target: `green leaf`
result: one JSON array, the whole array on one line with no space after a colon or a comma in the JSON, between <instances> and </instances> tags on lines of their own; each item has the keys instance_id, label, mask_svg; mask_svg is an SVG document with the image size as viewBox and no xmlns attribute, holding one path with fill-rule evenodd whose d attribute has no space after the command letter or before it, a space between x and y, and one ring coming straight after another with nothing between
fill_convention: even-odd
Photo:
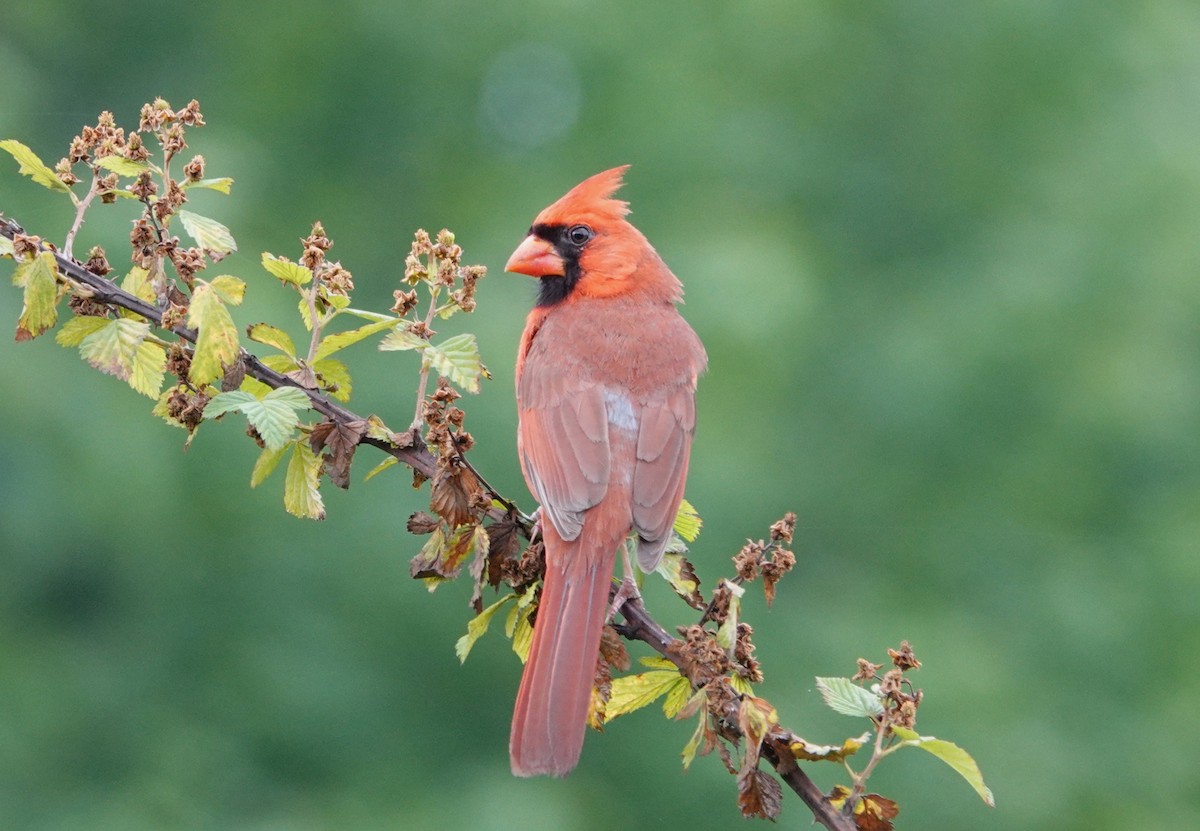
<instances>
[{"instance_id":1,"label":"green leaf","mask_svg":"<svg viewBox=\"0 0 1200 831\"><path fill-rule=\"evenodd\" d=\"M426 364L464 390L478 394L480 376L490 377L487 369L483 366L475 336L469 332L449 338L440 344L427 346L422 356Z\"/></svg>"},{"instance_id":2,"label":"green leaf","mask_svg":"<svg viewBox=\"0 0 1200 831\"><path fill-rule=\"evenodd\" d=\"M315 362L312 367L313 371L320 376L321 387L326 390L331 397L339 401L345 402L350 399L352 388L352 380L347 366L340 361L333 359L326 359Z\"/></svg>"},{"instance_id":3,"label":"green leaf","mask_svg":"<svg viewBox=\"0 0 1200 831\"><path fill-rule=\"evenodd\" d=\"M129 379L137 350L150 331L149 323L123 318L106 320L106 325L99 327L81 341L79 346L82 357L95 368L103 372L125 380Z\"/></svg>"},{"instance_id":4,"label":"green leaf","mask_svg":"<svg viewBox=\"0 0 1200 831\"><path fill-rule=\"evenodd\" d=\"M386 329L396 324L397 319L389 317L388 319L371 323L355 329L326 336L319 342L314 358L316 360L320 360L329 356L340 350Z\"/></svg>"},{"instance_id":5,"label":"green leaf","mask_svg":"<svg viewBox=\"0 0 1200 831\"><path fill-rule=\"evenodd\" d=\"M401 324L381 341L378 347L380 351L400 351L426 348L429 344L426 340L412 333Z\"/></svg>"},{"instance_id":6,"label":"green leaf","mask_svg":"<svg viewBox=\"0 0 1200 831\"><path fill-rule=\"evenodd\" d=\"M697 728L681 752L681 756L684 769L688 770L708 734L707 711L701 711ZM704 695L704 689L696 692L697 696Z\"/></svg>"},{"instance_id":7,"label":"green leaf","mask_svg":"<svg viewBox=\"0 0 1200 831\"><path fill-rule=\"evenodd\" d=\"M728 676L728 680L732 689L736 692L742 695L753 695L753 687L749 681L736 673L734 673Z\"/></svg>"},{"instance_id":8,"label":"green leaf","mask_svg":"<svg viewBox=\"0 0 1200 831\"><path fill-rule=\"evenodd\" d=\"M65 323L56 336L55 341L64 347L78 347L86 337L107 326L112 322L108 318L89 316L75 317Z\"/></svg>"},{"instance_id":9,"label":"green leaf","mask_svg":"<svg viewBox=\"0 0 1200 831\"><path fill-rule=\"evenodd\" d=\"M18 321L16 336L16 341L26 341L38 336L55 325L57 318L57 265L52 251L45 251L18 266L13 275L13 283L24 288L24 307Z\"/></svg>"},{"instance_id":10,"label":"green leaf","mask_svg":"<svg viewBox=\"0 0 1200 831\"><path fill-rule=\"evenodd\" d=\"M239 348L238 333L231 316L215 286L198 280L188 312L188 324L198 330L198 336L189 372L189 378L193 385L201 389L213 380L223 375L225 366L232 364L237 359Z\"/></svg>"},{"instance_id":11,"label":"green leaf","mask_svg":"<svg viewBox=\"0 0 1200 831\"><path fill-rule=\"evenodd\" d=\"M10 153L19 164L19 174L32 177L33 181L49 189L70 192L69 187L61 181L52 169L45 165L37 155L29 147L14 139L0 141L0 148Z\"/></svg>"},{"instance_id":12,"label":"green leaf","mask_svg":"<svg viewBox=\"0 0 1200 831\"><path fill-rule=\"evenodd\" d=\"M664 578L678 595L695 608L704 609L704 601L699 591L699 580L692 565L682 553L667 551L661 558L655 571Z\"/></svg>"},{"instance_id":13,"label":"green leaf","mask_svg":"<svg viewBox=\"0 0 1200 831\"><path fill-rule=\"evenodd\" d=\"M299 286L305 285L311 281L313 277L312 271L308 268L284 258L278 258L267 252L263 252L261 261L263 268L280 280Z\"/></svg>"},{"instance_id":14,"label":"green leaf","mask_svg":"<svg viewBox=\"0 0 1200 831\"><path fill-rule=\"evenodd\" d=\"M232 252L237 250L236 244L228 228L215 220L184 210L179 210L178 217L188 235L195 241L200 248L213 254L216 260Z\"/></svg>"},{"instance_id":15,"label":"green leaf","mask_svg":"<svg viewBox=\"0 0 1200 831\"><path fill-rule=\"evenodd\" d=\"M362 319L374 322L390 321L394 323L398 320L395 316L383 313L346 307L343 309L344 313L358 317Z\"/></svg>"},{"instance_id":16,"label":"green leaf","mask_svg":"<svg viewBox=\"0 0 1200 831\"><path fill-rule=\"evenodd\" d=\"M688 543L694 542L699 534L703 523L698 513L687 499L682 499L674 521L674 531Z\"/></svg>"},{"instance_id":17,"label":"green leaf","mask_svg":"<svg viewBox=\"0 0 1200 831\"><path fill-rule=\"evenodd\" d=\"M253 341L271 346L292 357L295 357L295 347L291 338L287 333L266 323L252 324L248 329L248 337Z\"/></svg>"},{"instance_id":18,"label":"green leaf","mask_svg":"<svg viewBox=\"0 0 1200 831\"><path fill-rule=\"evenodd\" d=\"M870 717L882 714L883 707L878 695L855 684L849 678L835 677L816 677L816 685L826 704L836 712L851 716Z\"/></svg>"},{"instance_id":19,"label":"green leaf","mask_svg":"<svg viewBox=\"0 0 1200 831\"><path fill-rule=\"evenodd\" d=\"M319 492L319 474L322 460L311 450L306 442L300 441L295 443L292 456L286 472L284 501L285 509L294 516L322 520L326 517L322 498Z\"/></svg>"},{"instance_id":20,"label":"green leaf","mask_svg":"<svg viewBox=\"0 0 1200 831\"><path fill-rule=\"evenodd\" d=\"M211 178L194 181L186 181L180 185L182 190L186 190L194 188L201 188L213 190L228 195L235 180L229 177L221 177L219 178Z\"/></svg>"},{"instance_id":21,"label":"green leaf","mask_svg":"<svg viewBox=\"0 0 1200 831\"><path fill-rule=\"evenodd\" d=\"M690 688L688 681L679 674L677 670L654 670L643 673L618 677L612 680L611 693L605 708L605 722L611 721L617 717L647 706L662 696L666 695L681 684L685 691L679 707L686 702Z\"/></svg>"},{"instance_id":22,"label":"green leaf","mask_svg":"<svg viewBox=\"0 0 1200 831\"><path fill-rule=\"evenodd\" d=\"M15 251L12 241L6 237L0 235L0 256L15 257Z\"/></svg>"},{"instance_id":23,"label":"green leaf","mask_svg":"<svg viewBox=\"0 0 1200 831\"><path fill-rule=\"evenodd\" d=\"M691 686L685 677L679 676L679 680L683 682L669 688L664 698L663 705L663 711L667 718L675 718L682 709L686 705L692 694Z\"/></svg>"},{"instance_id":24,"label":"green leaf","mask_svg":"<svg viewBox=\"0 0 1200 831\"><path fill-rule=\"evenodd\" d=\"M516 599L516 594L508 594L484 609L467 623L467 633L458 639L455 647L455 651L461 663L465 662L474 644L488 629L493 618L502 607Z\"/></svg>"},{"instance_id":25,"label":"green leaf","mask_svg":"<svg viewBox=\"0 0 1200 831\"><path fill-rule=\"evenodd\" d=\"M530 588L510 613L509 617L506 623L506 632L512 639L512 649L524 664L527 660L532 641L533 631L529 618L533 608L527 599L533 594Z\"/></svg>"},{"instance_id":26,"label":"green leaf","mask_svg":"<svg viewBox=\"0 0 1200 831\"><path fill-rule=\"evenodd\" d=\"M133 161L122 156L110 155L95 160L93 164L102 168L116 173L120 176L134 177L150 169L148 163Z\"/></svg>"},{"instance_id":27,"label":"green leaf","mask_svg":"<svg viewBox=\"0 0 1200 831\"><path fill-rule=\"evenodd\" d=\"M732 657L734 647L736 642L737 628L740 617L740 601L745 592L744 587L724 579L721 584L730 590L730 599L727 612L724 620L720 625L716 634L716 640L719 646L728 651Z\"/></svg>"},{"instance_id":28,"label":"green leaf","mask_svg":"<svg viewBox=\"0 0 1200 831\"><path fill-rule=\"evenodd\" d=\"M970 754L954 743L929 736L921 736L914 731L898 726L892 726L892 732L902 739L902 745L920 747L943 761L963 777L989 807L995 807L993 792L985 785L978 765Z\"/></svg>"},{"instance_id":29,"label":"green leaf","mask_svg":"<svg viewBox=\"0 0 1200 831\"><path fill-rule=\"evenodd\" d=\"M269 447L264 448L257 459L252 472L250 483L250 488L255 488L269 477L277 467L279 463L287 452L290 445L286 444L279 448L273 449Z\"/></svg>"},{"instance_id":30,"label":"green leaf","mask_svg":"<svg viewBox=\"0 0 1200 831\"><path fill-rule=\"evenodd\" d=\"M299 412L311 408L311 399L301 390L294 387L282 387L272 390L260 398L241 390L220 393L212 398L205 407L204 417L208 420L233 411L241 411L258 432L267 448L280 449L288 443L299 420Z\"/></svg>"}]
</instances>

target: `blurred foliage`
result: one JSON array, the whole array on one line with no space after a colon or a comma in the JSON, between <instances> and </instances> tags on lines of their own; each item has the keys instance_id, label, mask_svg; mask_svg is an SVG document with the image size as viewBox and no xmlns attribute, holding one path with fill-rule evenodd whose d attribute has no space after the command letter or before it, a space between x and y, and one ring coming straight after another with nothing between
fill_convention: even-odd
<instances>
[{"instance_id":1,"label":"blurred foliage","mask_svg":"<svg viewBox=\"0 0 1200 831\"><path fill-rule=\"evenodd\" d=\"M1200 135L1200 8L1183 0L962 4L703 3L686 11L629 2L492 5L363 2L176 5L135 0L98 12L61 0L7 7L0 37L0 138L19 138L48 160L104 108L126 122L151 97L201 101L209 125L192 144L236 180L236 200L212 194L203 205L244 244L221 270L262 280L258 252L288 250L321 219L369 308L388 307L413 228L453 226L469 260L492 266L470 326L496 379L469 401L478 465L502 493L525 493L515 461L512 356L533 287L499 269L538 209L585 175L627 161L634 219L687 285L687 314L713 359L698 396L701 421L688 493L707 523L693 556L702 577L722 571L749 531L796 509L798 566L769 611L751 608L767 681L756 688L813 741L839 740L845 728L813 692L812 677L849 674L855 657L908 637L927 664L912 680L933 691L921 725L969 745L998 798L995 812L929 762L884 767L871 785L901 801L900 827L1108 829L1185 826L1200 808L1195 744L1186 741L1200 687L1190 656L1200 653L1199 281ZM480 641L463 668L454 655L469 587L449 587L431 599L405 572L416 545L402 521L423 499L392 473L327 494L329 521L300 522L246 482L257 448L231 430L202 434L185 455L180 432L153 422L145 399L48 342L19 345L0 337L0 692L0 826L22 828L608 828L630 816L664 829L741 824L722 770L705 758L680 775L676 757L691 728L638 712L589 737L580 768L566 781L512 779L504 747L519 667L502 639ZM357 409L405 420L417 368L364 347L353 353ZM70 207L0 165L1 206L35 233L64 232ZM110 207L92 213L76 248L128 235L127 216ZM646 602L664 622L695 614L653 585ZM285 316L262 291L241 310L247 321ZM15 322L20 294L0 292L2 318ZM783 821L806 822L802 805L789 800Z\"/></svg>"}]
</instances>

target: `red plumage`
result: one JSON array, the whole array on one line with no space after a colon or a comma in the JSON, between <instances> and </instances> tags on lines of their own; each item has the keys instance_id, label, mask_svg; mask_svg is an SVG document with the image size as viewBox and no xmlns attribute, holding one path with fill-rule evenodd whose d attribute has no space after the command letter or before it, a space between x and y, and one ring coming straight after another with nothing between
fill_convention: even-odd
<instances>
[{"instance_id":1,"label":"red plumage","mask_svg":"<svg viewBox=\"0 0 1200 831\"><path fill-rule=\"evenodd\" d=\"M694 399L696 379L707 363L702 344L674 306L682 299L682 286L642 234L626 221L627 203L613 198L626 166L592 176L540 213L505 269L542 279L540 300L528 317L517 358L518 448L525 480L541 504L547 566L531 649L516 701L510 743L511 768L516 775L564 775L575 767L581 751L616 550L631 530L638 535L638 562L644 571L654 570L667 543L682 496L695 424Z\"/></svg>"}]
</instances>

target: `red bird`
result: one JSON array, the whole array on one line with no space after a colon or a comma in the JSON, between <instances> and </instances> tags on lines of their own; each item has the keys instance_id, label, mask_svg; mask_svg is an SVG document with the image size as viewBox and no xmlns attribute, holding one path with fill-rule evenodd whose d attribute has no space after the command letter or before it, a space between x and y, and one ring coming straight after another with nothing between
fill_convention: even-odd
<instances>
[{"instance_id":1,"label":"red bird","mask_svg":"<svg viewBox=\"0 0 1200 831\"><path fill-rule=\"evenodd\" d=\"M510 740L511 767L515 775L565 775L575 767L581 752L616 552L632 531L637 533L637 560L643 571L653 571L664 553L683 494L695 422L694 388L708 360L700 340L676 310L683 288L644 236L625 219L628 203L612 198L628 166L601 172L582 182L538 215L525 238L506 264L506 270L540 278L539 294L521 338L516 367L519 457L526 482L540 503L546 570L531 648L516 701Z\"/></svg>"}]
</instances>

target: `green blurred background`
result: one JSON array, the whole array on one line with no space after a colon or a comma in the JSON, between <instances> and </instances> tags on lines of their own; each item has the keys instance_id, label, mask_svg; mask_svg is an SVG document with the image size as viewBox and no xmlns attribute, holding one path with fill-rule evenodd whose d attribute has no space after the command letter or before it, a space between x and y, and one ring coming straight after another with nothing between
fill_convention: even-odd
<instances>
[{"instance_id":1,"label":"green blurred background","mask_svg":"<svg viewBox=\"0 0 1200 831\"><path fill-rule=\"evenodd\" d=\"M839 741L864 727L822 707L811 677L844 674L907 637L925 663L920 731L958 741L976 756L1000 806L989 811L947 767L916 751L883 764L871 786L902 803L901 829L1117 829L1190 826L1200 805L1196 740L1200 643L1200 445L1200 246L1200 7L1188 0L861 4L745 0L737 4L268 2L82 4L44 0L6 6L0 38L0 138L20 138L52 164L102 108L131 126L143 101L199 99L209 125L188 135L215 175L236 178L233 197L196 193L190 207L230 225L242 249L218 268L251 282L239 322L291 320L295 305L256 264L262 250L295 256L312 220L322 220L357 282L356 305L386 309L414 228L453 227L469 261L489 265L478 312L443 331L475 330L495 379L467 404L478 464L500 489L531 505L515 465L512 357L533 286L501 268L534 214L585 175L626 162L634 219L687 285L686 314L711 353L688 492L707 522L694 557L710 586L742 542L790 508L799 514L798 565L769 613L756 591L747 604L768 678L761 688L785 722L815 742ZM642 711L589 738L580 769L565 781L515 781L507 771L507 723L520 669L501 637L485 638L462 668L452 649L467 620L466 584L428 593L406 573L417 543L402 526L422 501L395 472L363 484L372 453L364 449L348 494L326 487L329 520L303 523L282 512L280 475L254 492L246 487L256 450L233 422L207 426L185 454L182 433L149 417L150 402L46 339L20 346L3 336L0 360L0 827L19 829L741 828L733 781L711 757L682 773L678 755L692 728ZM412 409L414 361L361 346L347 353L356 379L353 407L402 425ZM60 242L71 219L66 200L24 180L0 158L0 210ZM130 207L96 209L80 237L123 262ZM648 604L671 625L695 616L652 584ZM12 328L21 306L17 290L0 287L0 315ZM807 810L789 797L781 823L807 828ZM846 777L814 763L810 771L825 789Z\"/></svg>"}]
</instances>

